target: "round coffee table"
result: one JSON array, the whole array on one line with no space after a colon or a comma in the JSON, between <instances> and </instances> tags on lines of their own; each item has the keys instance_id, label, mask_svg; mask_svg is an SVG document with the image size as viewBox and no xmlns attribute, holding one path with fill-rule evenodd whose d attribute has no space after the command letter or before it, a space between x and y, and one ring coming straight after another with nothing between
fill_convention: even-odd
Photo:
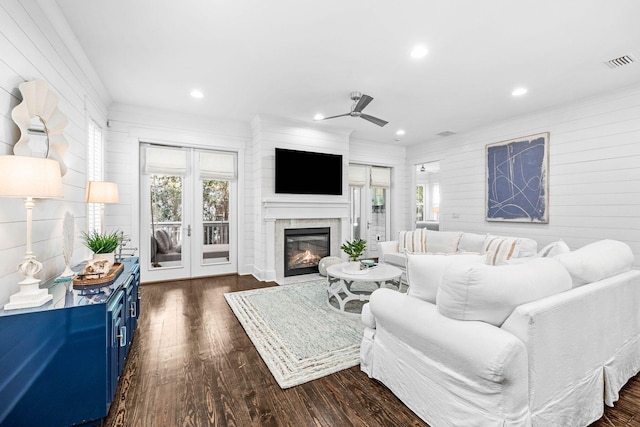
<instances>
[{"instance_id":1,"label":"round coffee table","mask_svg":"<svg viewBox=\"0 0 640 427\"><path fill-rule=\"evenodd\" d=\"M327 290L329 307L344 314L359 316L363 305L368 301L370 296L373 291L386 285L390 284L399 290L400 286L400 278L402 274L401 270L393 266L385 264L380 264L374 267L368 269L366 273L355 274L346 272L341 269L348 263L342 263L329 266L327 269Z\"/></svg>"}]
</instances>

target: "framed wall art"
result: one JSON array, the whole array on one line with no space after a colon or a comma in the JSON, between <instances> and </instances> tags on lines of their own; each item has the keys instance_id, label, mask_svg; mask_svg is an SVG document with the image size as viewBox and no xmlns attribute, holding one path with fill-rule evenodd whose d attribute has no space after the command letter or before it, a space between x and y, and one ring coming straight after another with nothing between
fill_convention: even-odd
<instances>
[{"instance_id":1,"label":"framed wall art","mask_svg":"<svg viewBox=\"0 0 640 427\"><path fill-rule=\"evenodd\" d=\"M549 132L486 145L486 173L487 183L486 206L486 221L498 221L544 223L549 223L548 206L548 158Z\"/></svg>"}]
</instances>

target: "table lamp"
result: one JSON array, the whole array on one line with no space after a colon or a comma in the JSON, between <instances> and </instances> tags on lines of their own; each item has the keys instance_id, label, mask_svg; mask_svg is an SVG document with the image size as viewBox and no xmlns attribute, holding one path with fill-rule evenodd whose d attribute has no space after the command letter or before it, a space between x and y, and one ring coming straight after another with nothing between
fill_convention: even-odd
<instances>
[{"instance_id":1,"label":"table lamp","mask_svg":"<svg viewBox=\"0 0 640 427\"><path fill-rule=\"evenodd\" d=\"M18 270L27 277L19 283L21 291L10 296L10 302L4 306L4 310L38 307L51 300L52 296L47 290L39 288L40 279L33 277L42 270L42 265L36 258L32 251L32 213L34 205L33 199L46 198L59 198L63 197L62 181L59 163L52 159L10 155L0 156L0 197L24 198L27 215L26 222L27 228L26 252L22 262L18 266Z\"/></svg>"},{"instance_id":2,"label":"table lamp","mask_svg":"<svg viewBox=\"0 0 640 427\"><path fill-rule=\"evenodd\" d=\"M101 203L101 213L100 228L101 234L104 233L104 203L118 203L119 199L118 192L118 188L116 183L101 181L89 181L86 189L85 202L90 203Z\"/></svg>"}]
</instances>

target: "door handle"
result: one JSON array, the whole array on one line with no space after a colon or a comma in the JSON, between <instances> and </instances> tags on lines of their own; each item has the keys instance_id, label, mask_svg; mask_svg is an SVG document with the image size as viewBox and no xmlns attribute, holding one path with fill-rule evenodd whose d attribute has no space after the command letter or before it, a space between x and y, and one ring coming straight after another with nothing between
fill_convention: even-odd
<instances>
[{"instance_id":1,"label":"door handle","mask_svg":"<svg viewBox=\"0 0 640 427\"><path fill-rule=\"evenodd\" d=\"M187 227L187 236L190 237L191 235L191 227L190 223Z\"/></svg>"}]
</instances>

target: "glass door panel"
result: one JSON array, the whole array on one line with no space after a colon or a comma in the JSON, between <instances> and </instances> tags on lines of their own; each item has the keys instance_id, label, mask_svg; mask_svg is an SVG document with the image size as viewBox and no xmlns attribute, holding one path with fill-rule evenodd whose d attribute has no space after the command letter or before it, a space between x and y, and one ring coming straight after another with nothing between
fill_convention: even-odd
<instances>
[{"instance_id":1,"label":"glass door panel","mask_svg":"<svg viewBox=\"0 0 640 427\"><path fill-rule=\"evenodd\" d=\"M202 183L202 195L203 239L200 251L201 260L205 264L211 264L229 262L230 258L229 253L229 198L230 182L225 180L219 180L205 179Z\"/></svg>"},{"instance_id":2,"label":"glass door panel","mask_svg":"<svg viewBox=\"0 0 640 427\"><path fill-rule=\"evenodd\" d=\"M378 242L387 240L388 219L387 210L387 188L374 187L370 189L371 198L368 240L368 256L370 257L377 256L378 251L377 246Z\"/></svg>"},{"instance_id":3,"label":"glass door panel","mask_svg":"<svg viewBox=\"0 0 640 427\"><path fill-rule=\"evenodd\" d=\"M150 235L154 236L150 240L150 268L183 267L182 251L183 243L182 235L183 199L183 176L159 175L150 175L150 182L149 189L151 212Z\"/></svg>"},{"instance_id":4,"label":"glass door panel","mask_svg":"<svg viewBox=\"0 0 640 427\"><path fill-rule=\"evenodd\" d=\"M363 221L362 214L362 187L350 187L350 224L351 234L350 239L353 240L363 238L364 240L365 236L362 233L362 225Z\"/></svg>"}]
</instances>

